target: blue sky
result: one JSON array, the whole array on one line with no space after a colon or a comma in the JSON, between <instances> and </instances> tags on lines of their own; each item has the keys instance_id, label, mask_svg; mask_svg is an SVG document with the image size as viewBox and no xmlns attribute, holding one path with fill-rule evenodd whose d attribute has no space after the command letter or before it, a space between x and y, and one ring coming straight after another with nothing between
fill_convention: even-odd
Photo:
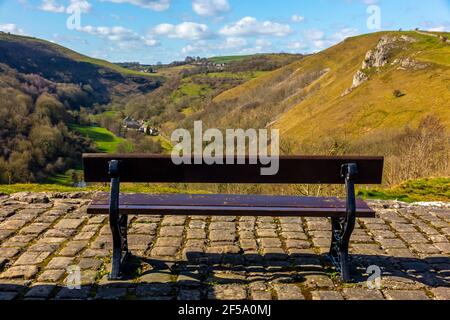
<instances>
[{"instance_id":1,"label":"blue sky","mask_svg":"<svg viewBox=\"0 0 450 320\"><path fill-rule=\"evenodd\" d=\"M87 55L114 61L137 61L143 63L169 62L183 59L187 56L207 56L245 54L269 52L290 52L294 53L315 52L342 41L345 37L382 30L413 29L417 27L426 30L450 31L450 0L256 0L0 0L0 30L33 36L55 42ZM380 21L379 25L367 21ZM80 23L76 24L78 15Z\"/></svg>"}]
</instances>

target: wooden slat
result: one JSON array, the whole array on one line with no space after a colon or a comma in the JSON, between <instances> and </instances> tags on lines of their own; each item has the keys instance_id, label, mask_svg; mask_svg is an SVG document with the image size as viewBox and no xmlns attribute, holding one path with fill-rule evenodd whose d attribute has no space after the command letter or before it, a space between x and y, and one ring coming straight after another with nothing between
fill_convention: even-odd
<instances>
[{"instance_id":1,"label":"wooden slat","mask_svg":"<svg viewBox=\"0 0 450 320\"><path fill-rule=\"evenodd\" d=\"M121 172L120 176L121 182L132 182L143 183L147 182L160 183L235 183L296 184L302 183L315 184L341 184L345 182L340 174L341 166L347 163L357 163L359 173L355 183L360 184L378 184L382 183L383 157L354 157L306 156L280 157L279 170L278 174L273 176L262 176L260 171L261 165L250 165L247 157L245 165L174 165L170 156L152 155L131 155L83 154L84 176L86 182L108 182L108 161L113 160L121 160L120 166Z\"/></svg>"},{"instance_id":2,"label":"wooden slat","mask_svg":"<svg viewBox=\"0 0 450 320\"><path fill-rule=\"evenodd\" d=\"M155 195L129 194L120 196L120 209L122 214L148 214L193 215L248 216L312 216L321 217L344 216L345 212L345 200L331 197L326 198L276 196L234 195ZM108 208L109 194L99 194L93 201L88 209L88 214L108 214ZM357 200L357 216L362 217L375 217L375 213L363 200Z\"/></svg>"}]
</instances>

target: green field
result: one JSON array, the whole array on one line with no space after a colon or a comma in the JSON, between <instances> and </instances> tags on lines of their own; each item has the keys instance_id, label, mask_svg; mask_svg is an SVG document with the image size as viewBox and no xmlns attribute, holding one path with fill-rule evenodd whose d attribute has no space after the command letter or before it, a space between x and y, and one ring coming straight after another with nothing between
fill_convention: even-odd
<instances>
[{"instance_id":1,"label":"green field","mask_svg":"<svg viewBox=\"0 0 450 320\"><path fill-rule=\"evenodd\" d=\"M241 61L249 58L255 55L237 55L235 56L222 56L209 58L208 60L214 63L228 63L232 62Z\"/></svg>"},{"instance_id":2,"label":"green field","mask_svg":"<svg viewBox=\"0 0 450 320\"><path fill-rule=\"evenodd\" d=\"M71 125L71 129L75 130L81 134L85 137L89 138L96 145L98 152L109 153L113 153L117 151L118 145L124 142L126 143L126 140L122 138L116 136L111 132L104 128L100 127L91 126Z\"/></svg>"},{"instance_id":3,"label":"green field","mask_svg":"<svg viewBox=\"0 0 450 320\"><path fill-rule=\"evenodd\" d=\"M357 191L358 197L366 199L389 200L397 200L405 202L434 201L439 201L450 202L450 178L434 178L432 179L422 179L406 182L396 187L388 189L361 189ZM20 192L69 192L92 191L109 191L109 184L92 184L85 188L72 187L62 182L53 184L49 180L48 184L24 184L0 185L0 194L10 194ZM171 193L181 193L204 194L209 192L201 190L196 190L182 186L179 187L155 184L134 184L126 183L121 185L121 191L127 193L154 193L158 194ZM64 176L58 178L63 180Z\"/></svg>"},{"instance_id":4,"label":"green field","mask_svg":"<svg viewBox=\"0 0 450 320\"><path fill-rule=\"evenodd\" d=\"M53 184L49 183L47 184L22 184L0 185L0 195L7 195L20 192L95 192L99 191L104 192L109 192L110 188L109 184L91 184L84 188L74 187L67 185ZM171 186L156 184L145 184L123 183L121 185L121 192L128 193L137 193L160 194L174 194L178 193L197 194L207 194L207 191L186 189L184 186Z\"/></svg>"},{"instance_id":5,"label":"green field","mask_svg":"<svg viewBox=\"0 0 450 320\"><path fill-rule=\"evenodd\" d=\"M443 201L447 202L450 201L450 178L434 178L430 179L421 179L405 182L395 187L388 189L379 189L361 190L358 192L358 196L368 199L393 200L397 200L406 202L429 201Z\"/></svg>"}]
</instances>

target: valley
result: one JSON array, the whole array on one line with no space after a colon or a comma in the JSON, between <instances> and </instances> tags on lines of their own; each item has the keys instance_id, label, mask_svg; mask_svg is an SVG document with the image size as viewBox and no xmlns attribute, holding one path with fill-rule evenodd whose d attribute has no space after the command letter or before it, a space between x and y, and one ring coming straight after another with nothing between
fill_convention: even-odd
<instances>
[{"instance_id":1,"label":"valley","mask_svg":"<svg viewBox=\"0 0 450 320\"><path fill-rule=\"evenodd\" d=\"M7 184L46 182L70 185L73 172L80 168L81 152L161 153L171 152L170 135L177 127L192 130L194 121L202 120L206 128L273 128L281 131L281 150L283 154L373 154L386 156L385 187L393 188L408 180L450 176L450 70L448 33L429 33L414 31L374 33L350 38L328 49L311 55L291 54L265 54L203 58L189 57L185 60L166 65L115 64L85 56L55 44L34 38L0 33L0 183ZM125 128L124 121L126 117L142 121L159 132L154 136Z\"/></svg>"}]
</instances>

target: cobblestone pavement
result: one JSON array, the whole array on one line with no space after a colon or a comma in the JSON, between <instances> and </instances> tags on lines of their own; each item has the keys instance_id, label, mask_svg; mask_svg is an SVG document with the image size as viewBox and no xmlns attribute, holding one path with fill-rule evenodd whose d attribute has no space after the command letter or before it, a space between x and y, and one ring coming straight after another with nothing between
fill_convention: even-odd
<instances>
[{"instance_id":1,"label":"cobblestone pavement","mask_svg":"<svg viewBox=\"0 0 450 320\"><path fill-rule=\"evenodd\" d=\"M336 272L330 266L326 256L330 243L330 225L326 218L310 218L143 216L130 216L129 243L133 255L128 265L127 280L112 282L107 280L110 257L111 239L107 216L88 216L85 209L89 203L88 194L18 194L0 197L0 299L170 299L194 300L199 299L253 299L257 300L286 299L450 299L450 204L409 205L397 202L370 202L377 211L377 219L359 219L352 239L351 250L357 283L343 285L336 278ZM382 273L381 289L370 290L367 285L367 268L372 265L380 266ZM81 269L81 289L70 290L66 281L72 277L68 271Z\"/></svg>"}]
</instances>

